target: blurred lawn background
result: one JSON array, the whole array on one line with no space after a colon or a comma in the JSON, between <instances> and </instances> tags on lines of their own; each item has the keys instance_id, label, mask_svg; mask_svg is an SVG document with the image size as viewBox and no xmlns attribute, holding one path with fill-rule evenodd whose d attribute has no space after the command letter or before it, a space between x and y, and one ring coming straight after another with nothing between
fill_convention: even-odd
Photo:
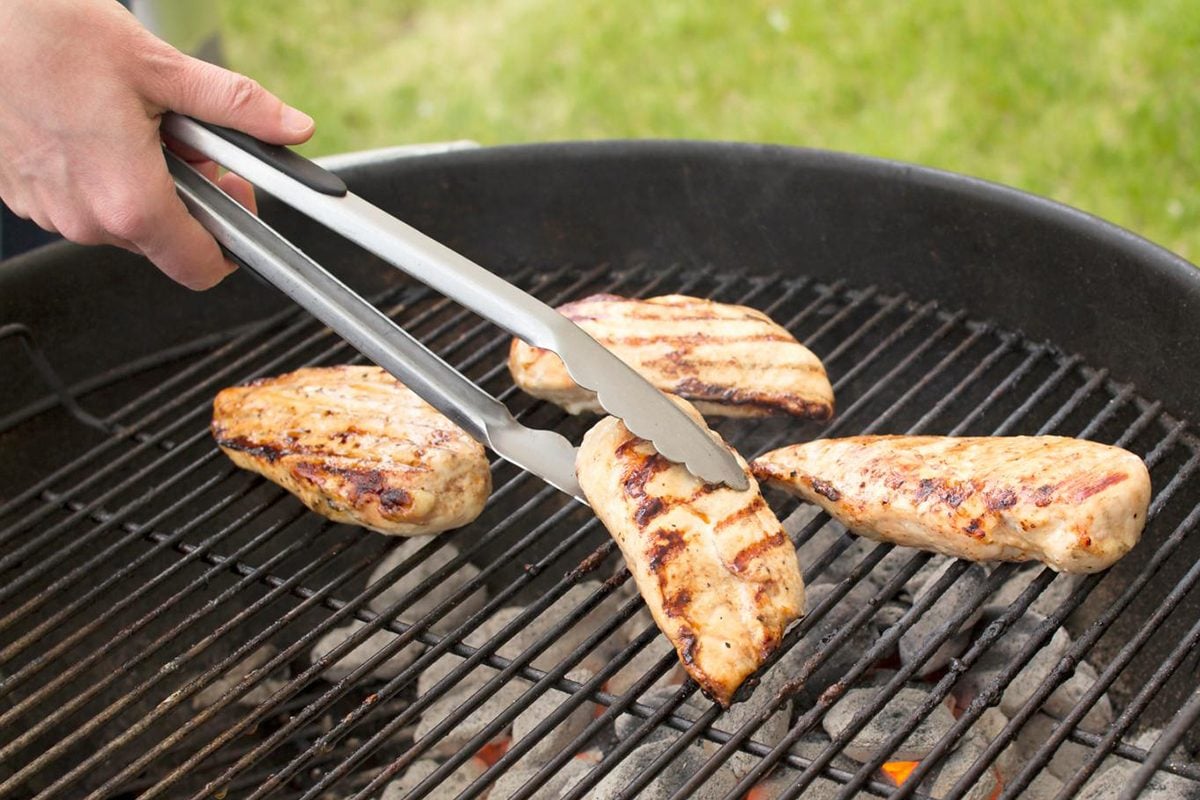
<instances>
[{"instance_id":1,"label":"blurred lawn background","mask_svg":"<svg viewBox=\"0 0 1200 800\"><path fill-rule=\"evenodd\" d=\"M473 139L485 145L563 139L654 137L759 141L879 155L980 176L1057 199L1118 223L1195 261L1200 260L1200 8L1196 0L1029 0L962 2L819 2L748 0L324 0L320 2L221 0L227 60L318 119L318 132L305 151L312 155L415 142Z\"/></svg>"}]
</instances>

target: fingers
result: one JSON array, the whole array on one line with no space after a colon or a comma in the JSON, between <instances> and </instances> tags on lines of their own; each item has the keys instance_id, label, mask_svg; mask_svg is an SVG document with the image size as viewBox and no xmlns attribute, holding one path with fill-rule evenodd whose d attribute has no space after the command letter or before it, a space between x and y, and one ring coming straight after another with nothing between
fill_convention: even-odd
<instances>
[{"instance_id":1,"label":"fingers","mask_svg":"<svg viewBox=\"0 0 1200 800\"><path fill-rule=\"evenodd\" d=\"M205 121L237 129L269 142L279 144L296 144L311 138L315 124L309 115L287 105L250 78L193 58L181 55L173 60L173 68L165 71L164 78L155 82L148 92L150 98L165 108L189 115Z\"/></svg>"},{"instance_id":2,"label":"fingers","mask_svg":"<svg viewBox=\"0 0 1200 800\"><path fill-rule=\"evenodd\" d=\"M192 164L207 180L214 183L233 199L253 213L258 211L253 186L238 175L231 173L220 175L219 166L210 160ZM207 280L200 281L184 282L191 288L208 288L236 269L238 265L227 259L223 259L224 264L223 271L217 274L206 267L202 267L204 274L212 277L211 283Z\"/></svg>"},{"instance_id":3,"label":"fingers","mask_svg":"<svg viewBox=\"0 0 1200 800\"><path fill-rule=\"evenodd\" d=\"M253 213L257 213L257 204L253 186L241 177L233 173L227 173L218 180L218 185L235 200Z\"/></svg>"},{"instance_id":4,"label":"fingers","mask_svg":"<svg viewBox=\"0 0 1200 800\"><path fill-rule=\"evenodd\" d=\"M110 235L134 247L171 278L192 289L200 290L212 287L233 270L234 266L225 260L215 240L186 209L160 155L157 162L124 177L118 190L96 204L98 225ZM211 172L216 170L215 164L206 168Z\"/></svg>"}]
</instances>

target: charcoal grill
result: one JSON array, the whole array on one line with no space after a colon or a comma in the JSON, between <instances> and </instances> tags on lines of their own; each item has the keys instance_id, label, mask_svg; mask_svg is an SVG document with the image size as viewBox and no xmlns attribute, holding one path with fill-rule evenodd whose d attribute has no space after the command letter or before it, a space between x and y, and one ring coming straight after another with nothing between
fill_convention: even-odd
<instances>
[{"instance_id":1,"label":"charcoal grill","mask_svg":"<svg viewBox=\"0 0 1200 800\"><path fill-rule=\"evenodd\" d=\"M1060 627L1071 632L1071 649L943 797L970 797L1007 746L1084 658L1100 675L994 795L1021 797L1063 745L1086 748L1083 766L1060 787L1070 797L1113 760L1132 767L1138 783L1169 778L1200 789L1198 700L1200 451L1191 423L1200 394L1200 277L1183 261L1095 218L1005 188L906 165L812 151L721 144L604 143L486 149L361 164L342 173L357 192L554 303L602 291L641 296L680 292L764 308L826 361L840 407L829 424L733 420L715 426L747 455L793 440L868 432L1058 433L1117 443L1144 456L1156 490L1143 543L1116 567L1065 590L999 677L965 707L901 786L878 771L898 745L951 692L962 675L1067 578L1041 568L946 668L919 678L920 664L1021 568L1003 564L946 620L913 663L895 663L895 643L970 566L957 561L834 680L815 685L815 677L931 557L916 551L871 583L892 546L857 547L846 533L802 569L810 585L838 563L850 569L786 636L783 651L798 646L840 604L848 621L817 643L815 652L760 716L731 729L710 703L700 715L685 713L697 691L689 682L663 702L648 702L643 691L675 664L665 655L626 693L609 694L606 681L659 635L643 623L590 680L566 677L580 660L635 622L640 605L613 545L589 511L502 462L493 463L495 491L481 519L425 546L371 585L366 576L398 541L321 521L276 487L232 468L206 434L210 399L219 388L251 377L355 359L343 343L245 274L200 297L174 286L129 255L104 249L57 245L0 267L0 353L6 377L0 400L0 797L373 798L507 683L528 687L430 775L411 781L412 797L445 796L446 780L547 691L562 692L560 705L463 788L461 797L481 797L505 772L533 767L515 797L531 797L578 753L603 741L604 756L562 795L582 799L651 738L664 742L613 796L631 797L706 742L673 796L742 797L768 775L784 776L780 797L931 796L923 779L945 762ZM514 391L503 365L507 341L493 328L269 202L264 216L534 426L555 427L577 440L588 424ZM845 744L903 686L920 686L927 696L865 764L846 762ZM792 748L849 689L877 687L861 718L817 754ZM424 738L412 740L422 709L485 668L492 677ZM596 718L552 756L530 765L522 756L574 709L594 704ZM385 587L450 543L460 554L385 609L369 604ZM380 629L396 637L342 681L324 680L323 670ZM532 663L597 606L616 608L548 669ZM764 741L758 732L771 711L803 693L783 740ZM415 696L420 671L446 652L463 658L428 695ZM313 664L312 643L351 619L365 625L344 645ZM373 678L374 667L415 642L428 649L392 679ZM466 623L435 633L436 621L478 592L488 600ZM502 606L525 609L484 643L463 641ZM415 620L404 610L438 584L459 586L439 608ZM554 623L514 658L499 654L504 643L544 616ZM1119 713L1101 730L1079 723L1105 692ZM822 514L793 532L800 547L831 525ZM736 754L753 767L711 791ZM613 740L612 721L632 714L632 734ZM238 666L266 644L273 648L256 669ZM797 502L770 496L781 519L792 515ZM846 609L855 588L868 587L870 602ZM588 582L583 600L560 602L571 587ZM455 576L467 562L482 570L470 581Z\"/></svg>"}]
</instances>

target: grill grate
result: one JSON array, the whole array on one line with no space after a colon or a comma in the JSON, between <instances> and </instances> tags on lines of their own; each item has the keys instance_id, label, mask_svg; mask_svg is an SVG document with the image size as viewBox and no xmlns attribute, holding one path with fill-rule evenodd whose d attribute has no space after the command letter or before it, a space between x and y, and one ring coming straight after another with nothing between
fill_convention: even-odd
<instances>
[{"instance_id":1,"label":"grill grate","mask_svg":"<svg viewBox=\"0 0 1200 800\"><path fill-rule=\"evenodd\" d=\"M762 714L731 730L714 705L698 715L686 713L697 687L690 682L664 702L649 702L644 691L676 665L666 654L623 695L608 694L605 684L656 638L612 542L588 511L501 461L492 463L495 492L479 521L422 546L374 584L366 576L399 542L322 521L281 490L230 467L206 434L210 399L223 386L258 375L352 360L346 346L303 314L290 311L67 388L103 423L85 426L50 398L2 418L3 429L52 445L67 432L77 454L51 473L11 492L0 511L0 797L374 797L506 685L522 678L528 686L412 791L426 797L549 690L561 692L562 703L464 789L463 797L479 797L507 770L532 766L532 776L512 798L532 797L579 752L602 742L622 714L640 720L563 796L581 799L651 736L670 742L619 794L632 797L702 741L705 757L674 797L708 788L736 754L755 761L743 778L717 796L739 799L773 771L790 779L780 797L797 797L820 781L836 796L925 797L920 781L941 765L1020 671L1064 625L1075 635L1066 656L944 797L964 797L1085 656L1100 676L997 796L1020 797L1065 742L1088 748L1086 766L1063 784L1062 796L1072 796L1112 756L1200 783L1200 763L1178 749L1189 726L1168 724L1194 680L1200 625L1195 613L1200 566L1177 558L1200 518L1200 452L1193 434L1159 407L1072 356L930 303L807 279L610 268L589 270L524 271L516 282L554 304L599 291L646 296L674 291L762 307L822 357L834 382L841 411L829 424L732 420L714 426L746 454L810 437L876 432L1059 433L1118 443L1146 457L1156 490L1144 543L1152 556L1079 581L1044 618L992 685L970 702L901 787L886 781L878 769L908 734L948 696L961 676L1064 578L1042 568L1029 583L944 671L919 678L919 667L1022 567L1001 564L924 643L917 659L877 672L901 638L971 565L955 561L791 726L781 741L762 738L762 723L859 634L931 556L882 544L863 549L844 533L804 568L806 583L821 580L835 563L860 559L786 636L783 651L794 647L858 589L872 598L841 624ZM484 322L421 289L404 287L374 298L388 313L536 427L556 427L577 441L588 424L514 391L503 363L507 340ZM902 687L918 685L928 694L866 763L848 766L844 747ZM879 678L869 704L815 758L792 748L848 689L869 684ZM595 703L599 712L573 740L536 764L523 757L574 710ZM489 678L431 731L413 740L421 712L481 669ZM386 588L448 544L459 553L386 608L370 605ZM321 674L380 630L395 637L341 681L326 681ZM533 662L598 607L604 620L547 669ZM1076 727L1106 691L1122 711L1103 731ZM446 653L462 658L426 695L416 697L417 676ZM353 619L362 627L314 664L307 658L315 641ZM579 683L567 674L608 641L621 645L592 678ZM525 609L482 644L463 639L513 602ZM371 677L377 666L416 642L428 648L389 680ZM555 621L511 659L501 647L543 616ZM460 626L434 632L447 613L483 595L487 601ZM436 608L415 619L406 609L446 583L457 587ZM819 514L793 534L797 547L812 543L832 523ZM1155 718L1168 729L1153 748L1138 746L1133 737ZM266 645L270 656L249 671L239 665ZM782 519L798 504L771 497ZM876 580L885 561L898 564L889 578ZM216 697L204 707L192 703L205 690ZM469 563L481 570L469 580L458 573Z\"/></svg>"}]
</instances>

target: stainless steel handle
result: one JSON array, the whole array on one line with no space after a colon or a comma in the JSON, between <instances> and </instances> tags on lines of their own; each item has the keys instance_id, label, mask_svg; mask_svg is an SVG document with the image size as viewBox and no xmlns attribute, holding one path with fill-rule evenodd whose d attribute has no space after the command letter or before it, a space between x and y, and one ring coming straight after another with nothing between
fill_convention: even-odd
<instances>
[{"instance_id":1,"label":"stainless steel handle","mask_svg":"<svg viewBox=\"0 0 1200 800\"><path fill-rule=\"evenodd\" d=\"M440 293L455 300L504 329L534 345L555 351L578 330L549 306L459 254L353 194L325 193L280 170L278 166L192 119L170 113L163 118L162 130L173 138L197 150L337 232L391 262Z\"/></svg>"},{"instance_id":2,"label":"stainless steel handle","mask_svg":"<svg viewBox=\"0 0 1200 800\"><path fill-rule=\"evenodd\" d=\"M239 146L237 132L210 130L197 121L175 114L164 114L162 129L169 136L215 160L261 188L527 342L558 354L575 383L595 392L603 409L622 419L631 432L650 441L667 459L684 464L694 475L744 491L749 481L732 453L640 375L569 320L544 303L361 198L332 184L326 187L318 167L289 151L267 150L268 160ZM276 166L282 159L291 165L285 170Z\"/></svg>"},{"instance_id":3,"label":"stainless steel handle","mask_svg":"<svg viewBox=\"0 0 1200 800\"><path fill-rule=\"evenodd\" d=\"M215 186L177 155L165 150L169 170L188 209L231 255L285 293L362 353L398 379L467 432L518 465L536 473L573 496L583 499L574 475L574 447L558 433L528 429L516 421L505 406L473 383L313 260Z\"/></svg>"}]
</instances>

